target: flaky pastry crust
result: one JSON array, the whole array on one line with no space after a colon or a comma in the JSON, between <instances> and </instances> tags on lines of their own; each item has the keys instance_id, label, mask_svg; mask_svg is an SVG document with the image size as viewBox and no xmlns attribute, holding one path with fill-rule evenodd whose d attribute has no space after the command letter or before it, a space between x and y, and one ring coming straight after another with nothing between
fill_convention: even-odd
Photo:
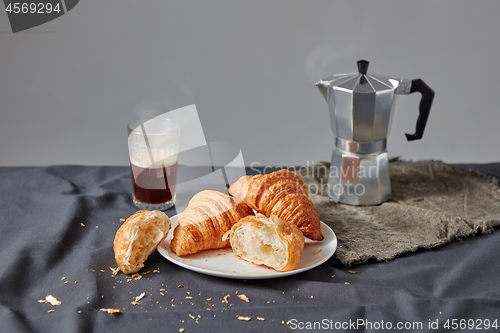
<instances>
[{"instance_id":1,"label":"flaky pastry crust","mask_svg":"<svg viewBox=\"0 0 500 333\"><path fill-rule=\"evenodd\" d=\"M198 193L191 199L187 207L178 219L178 224L174 230L173 237L170 244L170 249L179 256L183 256L196 253L205 250L223 248L229 246L229 240L222 240L223 235L230 230L233 225L243 217L254 214L251 208L244 203L237 199L216 191L206 190Z\"/></svg>"},{"instance_id":2,"label":"flaky pastry crust","mask_svg":"<svg viewBox=\"0 0 500 333\"><path fill-rule=\"evenodd\" d=\"M274 215L297 226L303 232L304 236L316 241L320 241L324 239L321 229L321 224L319 215L316 210L313 203L309 197L306 187L302 179L295 172L284 169L266 175L246 176L241 177L238 181L231 185L229 193L238 198L255 210L267 217Z\"/></svg>"},{"instance_id":3,"label":"flaky pastry crust","mask_svg":"<svg viewBox=\"0 0 500 333\"><path fill-rule=\"evenodd\" d=\"M229 238L233 250L242 259L258 265L264 265L279 271L290 271L297 268L301 259L304 247L304 238L303 234L298 227L273 215L269 219L263 215L259 214L256 216L248 216L242 219L234 225L224 238Z\"/></svg>"},{"instance_id":4,"label":"flaky pastry crust","mask_svg":"<svg viewBox=\"0 0 500 333\"><path fill-rule=\"evenodd\" d=\"M144 265L146 259L167 236L170 229L171 224L170 220L166 214L160 211L156 211L140 210L128 218L117 231L114 241L114 245L115 259L121 271L127 274L132 274L138 272Z\"/></svg>"}]
</instances>

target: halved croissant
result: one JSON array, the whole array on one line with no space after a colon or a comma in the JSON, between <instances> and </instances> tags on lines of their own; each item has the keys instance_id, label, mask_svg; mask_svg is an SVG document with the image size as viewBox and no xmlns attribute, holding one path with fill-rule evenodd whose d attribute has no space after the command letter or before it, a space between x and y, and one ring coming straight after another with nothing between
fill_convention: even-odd
<instances>
[{"instance_id":1,"label":"halved croissant","mask_svg":"<svg viewBox=\"0 0 500 333\"><path fill-rule=\"evenodd\" d=\"M246 176L241 177L238 181L231 185L229 190L230 194L246 203L247 205L268 217L274 215L288 222L295 224L303 232L304 236L316 241L320 241L324 239L321 229L320 219L312 201L310 199L305 185L301 178L295 173L285 169L265 175Z\"/></svg>"},{"instance_id":2,"label":"halved croissant","mask_svg":"<svg viewBox=\"0 0 500 333\"><path fill-rule=\"evenodd\" d=\"M116 233L114 241L114 245L115 259L120 269L127 274L132 274L138 272L143 266L147 258L167 236L171 226L171 222L169 218L165 213L156 210L152 211L144 210L140 210L128 218L121 226Z\"/></svg>"},{"instance_id":3,"label":"halved croissant","mask_svg":"<svg viewBox=\"0 0 500 333\"><path fill-rule=\"evenodd\" d=\"M198 193L191 199L187 207L178 219L178 224L174 230L172 239L170 245L171 250L179 256L187 255L210 249L214 249L223 248L229 246L229 240L222 240L223 235L238 221L245 216L254 214L251 208L237 199L216 191L206 190Z\"/></svg>"},{"instance_id":4,"label":"halved croissant","mask_svg":"<svg viewBox=\"0 0 500 333\"><path fill-rule=\"evenodd\" d=\"M304 247L304 236L298 227L273 215L269 219L263 215L259 214L256 216L248 216L238 221L224 237L224 239L229 238L233 251L238 254L240 258L258 265L265 265L279 271L290 271L297 268L301 259Z\"/></svg>"}]
</instances>

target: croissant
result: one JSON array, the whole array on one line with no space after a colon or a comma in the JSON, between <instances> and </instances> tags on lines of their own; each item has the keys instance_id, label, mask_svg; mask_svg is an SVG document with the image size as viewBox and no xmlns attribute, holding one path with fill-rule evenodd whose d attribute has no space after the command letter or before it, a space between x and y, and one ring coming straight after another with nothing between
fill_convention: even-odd
<instances>
[{"instance_id":1,"label":"croissant","mask_svg":"<svg viewBox=\"0 0 500 333\"><path fill-rule=\"evenodd\" d=\"M240 258L258 265L265 265L279 271L290 271L297 268L301 259L304 247L304 236L298 227L273 215L269 219L259 213L257 216L247 216L239 221L225 234L224 239L229 238L233 251L238 254Z\"/></svg>"},{"instance_id":2,"label":"croissant","mask_svg":"<svg viewBox=\"0 0 500 333\"><path fill-rule=\"evenodd\" d=\"M160 211L156 211L140 210L128 218L118 230L115 235L114 244L115 259L121 271L127 274L132 274L138 272L144 265L146 259L167 236L171 226L171 222L168 216L164 213Z\"/></svg>"},{"instance_id":3,"label":"croissant","mask_svg":"<svg viewBox=\"0 0 500 333\"><path fill-rule=\"evenodd\" d=\"M300 177L296 173L283 169L266 175L246 176L242 177L229 187L229 193L246 203L250 207L267 217L274 215L288 222L295 224L303 232L304 236L316 241L320 241L324 239L321 229L320 218L307 192L306 186Z\"/></svg>"},{"instance_id":4,"label":"croissant","mask_svg":"<svg viewBox=\"0 0 500 333\"><path fill-rule=\"evenodd\" d=\"M171 250L179 256L193 254L205 250L223 248L229 246L229 240L222 240L223 235L230 230L233 225L243 217L254 214L251 208L239 200L219 192L210 190L206 190L198 193L191 199L187 207L178 220L178 225L175 227L170 245Z\"/></svg>"}]
</instances>

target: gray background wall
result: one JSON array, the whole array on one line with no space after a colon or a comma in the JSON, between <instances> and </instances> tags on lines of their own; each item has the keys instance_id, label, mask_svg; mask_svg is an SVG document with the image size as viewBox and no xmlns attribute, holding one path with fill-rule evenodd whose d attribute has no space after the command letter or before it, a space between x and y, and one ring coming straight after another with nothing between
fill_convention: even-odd
<instances>
[{"instance_id":1,"label":"gray background wall","mask_svg":"<svg viewBox=\"0 0 500 333\"><path fill-rule=\"evenodd\" d=\"M24 32L12 34L5 11L0 12L0 165L45 165L56 164L127 165L126 124L141 115L154 116L175 108L196 103L207 141L230 141L241 145L246 165L255 162L265 165L303 165L330 158L333 143L326 103L313 83L329 74L356 71L356 60L370 60L369 72L401 78L422 78L437 92L424 137L421 141L407 142L403 134L414 132L420 95L401 96L398 100L388 147L390 155L414 160L439 159L448 162L480 163L500 160L498 145L500 140L498 103L500 70L499 62L500 2L496 1L228 1L161 1L85 0L60 18Z\"/></svg>"}]
</instances>

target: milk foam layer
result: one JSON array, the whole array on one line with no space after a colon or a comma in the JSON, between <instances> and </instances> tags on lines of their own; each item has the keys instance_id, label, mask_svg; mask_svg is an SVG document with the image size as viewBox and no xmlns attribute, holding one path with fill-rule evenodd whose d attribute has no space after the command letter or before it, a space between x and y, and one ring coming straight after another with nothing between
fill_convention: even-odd
<instances>
[{"instance_id":1,"label":"milk foam layer","mask_svg":"<svg viewBox=\"0 0 500 333\"><path fill-rule=\"evenodd\" d=\"M151 149L136 146L130 147L129 145L129 150L130 162L135 165L139 167L146 168L160 168L167 167L173 165L177 163L178 157L178 148L175 146L156 148L149 148Z\"/></svg>"},{"instance_id":2,"label":"milk foam layer","mask_svg":"<svg viewBox=\"0 0 500 333\"><path fill-rule=\"evenodd\" d=\"M130 134L128 138L128 142L130 162L138 167L147 168L160 168L170 166L177 163L179 148L179 129L177 124L175 123L176 128L172 129L167 127L174 126L166 119L168 126L160 121L155 122L150 120L135 129ZM167 130L162 131L163 128Z\"/></svg>"}]
</instances>

